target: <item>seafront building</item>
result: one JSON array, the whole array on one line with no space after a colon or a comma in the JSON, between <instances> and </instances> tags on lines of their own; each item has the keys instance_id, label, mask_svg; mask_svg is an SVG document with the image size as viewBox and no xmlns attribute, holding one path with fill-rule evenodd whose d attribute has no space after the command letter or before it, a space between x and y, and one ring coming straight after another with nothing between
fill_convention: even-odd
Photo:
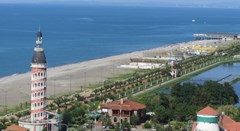
<instances>
[{"instance_id":1,"label":"seafront building","mask_svg":"<svg viewBox=\"0 0 240 131\"><path fill-rule=\"evenodd\" d=\"M42 47L42 34L39 30L39 32L37 32L37 38L36 42L37 46L34 49L34 54L32 58L31 69L32 67L31 74L31 114L28 116L23 117L19 119L18 124L19 122L19 126L29 129L29 131L41 131L45 128L48 131L57 131L60 129L61 117L60 115L55 113L49 112L46 110L47 98L47 64L45 55L44 50Z\"/></svg>"},{"instance_id":2,"label":"seafront building","mask_svg":"<svg viewBox=\"0 0 240 131\"><path fill-rule=\"evenodd\" d=\"M138 69L154 69L164 67L165 65L170 63L174 61L178 61L183 60L183 55L179 56L176 55L172 56L168 55L166 56L158 56L148 57L134 58L130 58L130 62L131 61L128 65L120 65L119 68L123 68Z\"/></svg>"},{"instance_id":3,"label":"seafront building","mask_svg":"<svg viewBox=\"0 0 240 131\"><path fill-rule=\"evenodd\" d=\"M192 131L240 131L240 122L236 122L229 117L229 116L223 114L225 113L220 113L215 110L209 106L206 107L198 112L197 113L197 121L195 122L193 122L192 129Z\"/></svg>"},{"instance_id":4,"label":"seafront building","mask_svg":"<svg viewBox=\"0 0 240 131\"><path fill-rule=\"evenodd\" d=\"M196 44L192 44L182 47L181 47L170 52L158 52L157 51L158 55L151 55L146 57L130 58L130 60L129 64L124 64L117 67L121 68L138 69L153 69L165 67L167 64L171 64L173 62L178 62L188 58L191 57L198 55L206 55L210 54L216 50L218 46L213 42L212 45L200 44L201 45Z\"/></svg>"},{"instance_id":5,"label":"seafront building","mask_svg":"<svg viewBox=\"0 0 240 131\"><path fill-rule=\"evenodd\" d=\"M139 120L144 120L142 119L146 114L146 107L145 105L134 101L121 99L122 100L118 100L114 101L101 105L101 109L103 113L104 113L107 118L110 118L111 122L115 124L116 123L122 123L124 121L130 123L130 118L133 114L134 115L138 116Z\"/></svg>"}]
</instances>

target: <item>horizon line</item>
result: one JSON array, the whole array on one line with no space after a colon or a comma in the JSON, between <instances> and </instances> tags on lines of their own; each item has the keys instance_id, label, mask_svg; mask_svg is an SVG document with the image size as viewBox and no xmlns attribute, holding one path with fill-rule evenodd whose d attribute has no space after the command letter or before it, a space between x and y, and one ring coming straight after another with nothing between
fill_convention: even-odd
<instances>
[{"instance_id":1,"label":"horizon line","mask_svg":"<svg viewBox=\"0 0 240 131\"><path fill-rule=\"evenodd\" d=\"M132 4L121 4L101 3L78 3L80 2L72 3L67 3L61 2L57 3L49 2L0 2L0 5L24 5L22 4L29 5L58 5L75 6L104 6L127 7L161 7L178 8L197 8L208 9L206 8L213 9L240 9L240 7L225 7L221 6L217 7L207 6L188 6L184 5L180 6L168 5L150 5Z\"/></svg>"}]
</instances>

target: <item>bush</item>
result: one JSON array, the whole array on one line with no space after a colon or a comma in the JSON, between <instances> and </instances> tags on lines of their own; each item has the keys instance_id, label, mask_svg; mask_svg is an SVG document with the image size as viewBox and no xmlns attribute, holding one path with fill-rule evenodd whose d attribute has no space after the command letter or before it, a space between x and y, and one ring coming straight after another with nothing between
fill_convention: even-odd
<instances>
[{"instance_id":1,"label":"bush","mask_svg":"<svg viewBox=\"0 0 240 131\"><path fill-rule=\"evenodd\" d=\"M148 121L144 123L144 128L149 129L151 128L151 123Z\"/></svg>"},{"instance_id":2,"label":"bush","mask_svg":"<svg viewBox=\"0 0 240 131\"><path fill-rule=\"evenodd\" d=\"M132 126L133 124L133 126L137 125L138 121L139 121L139 117L136 115L132 115L130 118L130 122Z\"/></svg>"}]
</instances>

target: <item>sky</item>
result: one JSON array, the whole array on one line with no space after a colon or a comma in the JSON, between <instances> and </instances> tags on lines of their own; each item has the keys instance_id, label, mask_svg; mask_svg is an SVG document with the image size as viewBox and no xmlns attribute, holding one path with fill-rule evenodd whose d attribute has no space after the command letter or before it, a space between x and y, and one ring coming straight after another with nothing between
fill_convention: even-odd
<instances>
[{"instance_id":1,"label":"sky","mask_svg":"<svg viewBox=\"0 0 240 131\"><path fill-rule=\"evenodd\" d=\"M0 3L37 3L37 4L41 3L46 4L46 3L51 4L77 4L104 5L114 5L133 6L162 6L181 7L198 7L217 8L240 8L240 0L0 0Z\"/></svg>"}]
</instances>

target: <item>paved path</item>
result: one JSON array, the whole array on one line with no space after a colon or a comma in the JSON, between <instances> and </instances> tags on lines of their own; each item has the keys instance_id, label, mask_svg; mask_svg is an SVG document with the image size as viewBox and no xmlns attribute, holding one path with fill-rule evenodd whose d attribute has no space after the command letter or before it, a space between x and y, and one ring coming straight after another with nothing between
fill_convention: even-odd
<instances>
[{"instance_id":1,"label":"paved path","mask_svg":"<svg viewBox=\"0 0 240 131\"><path fill-rule=\"evenodd\" d=\"M177 77L167 81L151 87L144 90L138 92L132 95L135 96L136 96L144 93L148 91L154 90L155 89L160 87L158 86L163 86L168 84L174 81L182 79L184 77L190 76L194 74L202 71L212 67L216 67L215 66L220 64L224 62L221 61L216 63L215 63L204 67L191 72L183 75L181 77Z\"/></svg>"}]
</instances>

